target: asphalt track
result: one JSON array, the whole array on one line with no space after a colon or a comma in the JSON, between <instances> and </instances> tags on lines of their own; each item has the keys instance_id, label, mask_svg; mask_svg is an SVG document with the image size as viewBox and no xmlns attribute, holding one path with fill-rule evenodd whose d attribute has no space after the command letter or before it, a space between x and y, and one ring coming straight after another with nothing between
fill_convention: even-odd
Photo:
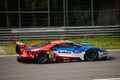
<instances>
[{"instance_id":1,"label":"asphalt track","mask_svg":"<svg viewBox=\"0 0 120 80\"><path fill-rule=\"evenodd\" d=\"M120 80L120 51L109 51L110 60L103 60L91 62L78 62L60 63L52 63L44 64L26 63L21 63L16 61L16 56L14 56L0 57L0 80Z\"/></svg>"}]
</instances>

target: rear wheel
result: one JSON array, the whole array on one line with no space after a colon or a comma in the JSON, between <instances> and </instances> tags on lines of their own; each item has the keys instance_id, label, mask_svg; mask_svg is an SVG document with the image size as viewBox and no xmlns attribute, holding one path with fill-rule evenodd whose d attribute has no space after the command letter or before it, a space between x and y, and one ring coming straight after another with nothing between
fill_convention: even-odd
<instances>
[{"instance_id":1,"label":"rear wheel","mask_svg":"<svg viewBox=\"0 0 120 80\"><path fill-rule=\"evenodd\" d=\"M44 52L38 52L35 57L35 61L39 64L48 62L47 61L47 54Z\"/></svg>"},{"instance_id":2,"label":"rear wheel","mask_svg":"<svg viewBox=\"0 0 120 80\"><path fill-rule=\"evenodd\" d=\"M96 51L97 50L91 49L87 51L85 55L85 60L89 61L93 61L97 59L98 57L98 52Z\"/></svg>"},{"instance_id":3,"label":"rear wheel","mask_svg":"<svg viewBox=\"0 0 120 80\"><path fill-rule=\"evenodd\" d=\"M17 56L17 60L18 62L22 62L23 60L21 56Z\"/></svg>"}]
</instances>

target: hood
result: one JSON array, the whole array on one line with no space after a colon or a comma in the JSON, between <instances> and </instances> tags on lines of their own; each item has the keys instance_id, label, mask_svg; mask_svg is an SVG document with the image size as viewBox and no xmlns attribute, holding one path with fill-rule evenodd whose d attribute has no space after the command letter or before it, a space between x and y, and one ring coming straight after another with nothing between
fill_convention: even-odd
<instances>
[{"instance_id":1,"label":"hood","mask_svg":"<svg viewBox=\"0 0 120 80\"><path fill-rule=\"evenodd\" d=\"M97 49L97 47L91 45L86 43L82 43L80 44L84 49L85 50L89 50L87 49L93 48Z\"/></svg>"},{"instance_id":2,"label":"hood","mask_svg":"<svg viewBox=\"0 0 120 80\"><path fill-rule=\"evenodd\" d=\"M86 43L82 43L79 45L81 45L87 50L91 48L93 48L97 50L98 51L106 52L106 50L99 48L96 47L92 45Z\"/></svg>"}]
</instances>

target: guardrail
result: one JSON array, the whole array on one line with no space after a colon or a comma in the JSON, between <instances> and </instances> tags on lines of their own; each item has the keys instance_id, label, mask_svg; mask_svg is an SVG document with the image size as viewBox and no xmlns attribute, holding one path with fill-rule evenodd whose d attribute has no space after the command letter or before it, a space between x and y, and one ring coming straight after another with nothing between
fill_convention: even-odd
<instances>
[{"instance_id":1,"label":"guardrail","mask_svg":"<svg viewBox=\"0 0 120 80\"><path fill-rule=\"evenodd\" d=\"M20 28L4 29L0 29L0 41L8 40L19 39L24 39L22 40L29 39L55 39L70 38L74 38L87 37L102 36L107 36L120 37L120 25L116 26L88 26L72 27L51 27L47 28L49 27L43 28Z\"/></svg>"}]
</instances>

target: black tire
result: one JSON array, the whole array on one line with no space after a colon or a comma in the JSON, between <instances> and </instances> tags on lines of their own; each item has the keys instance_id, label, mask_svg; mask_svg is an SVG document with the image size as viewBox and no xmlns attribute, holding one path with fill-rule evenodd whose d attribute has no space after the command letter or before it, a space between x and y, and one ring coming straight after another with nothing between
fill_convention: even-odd
<instances>
[{"instance_id":1,"label":"black tire","mask_svg":"<svg viewBox=\"0 0 120 80\"><path fill-rule=\"evenodd\" d=\"M16 53L20 55L21 53L19 45L16 45Z\"/></svg>"},{"instance_id":2,"label":"black tire","mask_svg":"<svg viewBox=\"0 0 120 80\"><path fill-rule=\"evenodd\" d=\"M91 49L87 51L85 55L85 60L88 61L95 61L98 57L98 53L95 49Z\"/></svg>"},{"instance_id":3,"label":"black tire","mask_svg":"<svg viewBox=\"0 0 120 80\"><path fill-rule=\"evenodd\" d=\"M18 62L22 62L23 60L21 56L17 56L17 60Z\"/></svg>"},{"instance_id":4,"label":"black tire","mask_svg":"<svg viewBox=\"0 0 120 80\"><path fill-rule=\"evenodd\" d=\"M39 63L37 64L46 63L47 61L47 54L44 52L38 52L35 57L35 62Z\"/></svg>"}]
</instances>

